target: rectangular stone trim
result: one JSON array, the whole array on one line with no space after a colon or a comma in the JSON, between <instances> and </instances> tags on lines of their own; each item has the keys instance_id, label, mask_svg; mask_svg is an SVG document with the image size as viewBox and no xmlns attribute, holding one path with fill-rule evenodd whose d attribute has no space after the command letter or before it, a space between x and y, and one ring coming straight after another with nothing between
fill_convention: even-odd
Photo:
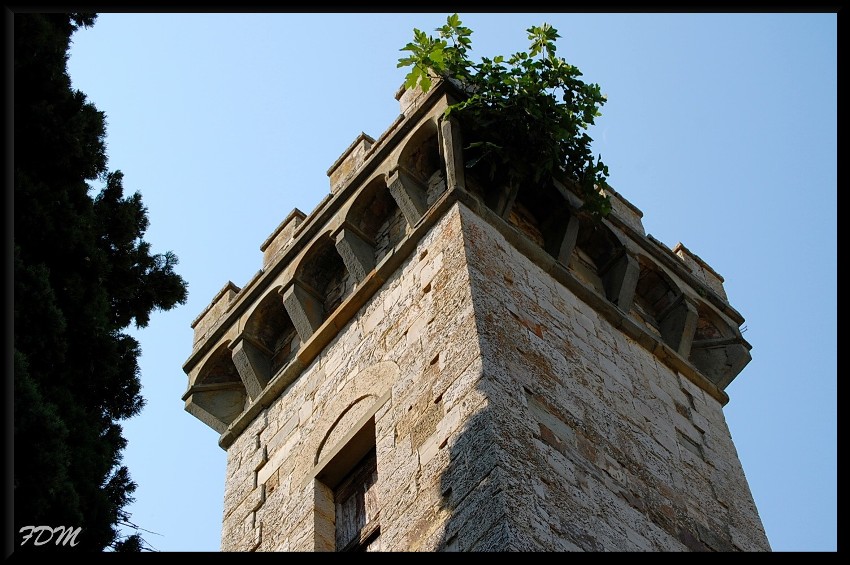
<instances>
[{"instance_id":1,"label":"rectangular stone trim","mask_svg":"<svg viewBox=\"0 0 850 565\"><path fill-rule=\"evenodd\" d=\"M546 250L560 262L565 265L569 264L570 258L576 245L580 224L578 218L572 215L566 215L562 220L562 227L555 225L548 225L546 230L557 230L551 238L552 245L557 246ZM548 233L543 236L548 236Z\"/></svg>"},{"instance_id":2,"label":"rectangular stone trim","mask_svg":"<svg viewBox=\"0 0 850 565\"><path fill-rule=\"evenodd\" d=\"M612 214L616 215L620 220L641 235L645 235L645 231L642 222L643 212L612 188L609 187L604 190L604 194L609 195L612 208Z\"/></svg>"},{"instance_id":3,"label":"rectangular stone trim","mask_svg":"<svg viewBox=\"0 0 850 565\"><path fill-rule=\"evenodd\" d=\"M691 354L691 361L716 385L721 388L725 388L743 369L751 361L751 355L747 346L734 340L717 340L721 341L728 341L732 343L719 343L693 342Z\"/></svg>"},{"instance_id":4,"label":"rectangular stone trim","mask_svg":"<svg viewBox=\"0 0 850 565\"><path fill-rule=\"evenodd\" d=\"M447 182L447 189L452 190L456 188L465 189L465 179L462 143L462 137L459 125L453 117L441 120L440 125L442 152L446 164Z\"/></svg>"},{"instance_id":5,"label":"rectangular stone trim","mask_svg":"<svg viewBox=\"0 0 850 565\"><path fill-rule=\"evenodd\" d=\"M696 330L698 318L698 312L695 306L684 295L680 295L674 302L669 305L665 311L659 314L659 328L666 343L675 351L685 359L689 357L691 346Z\"/></svg>"},{"instance_id":6,"label":"rectangular stone trim","mask_svg":"<svg viewBox=\"0 0 850 565\"><path fill-rule=\"evenodd\" d=\"M194 386L184 397L186 411L193 415L218 432L224 434L229 424L244 410L245 394L242 384L224 384L205 387Z\"/></svg>"},{"instance_id":7,"label":"rectangular stone trim","mask_svg":"<svg viewBox=\"0 0 850 565\"><path fill-rule=\"evenodd\" d=\"M616 305L624 312L628 313L631 308L640 272L638 260L624 251L618 258L613 259L611 263L600 269L600 274L605 285L605 289L610 301Z\"/></svg>"},{"instance_id":8,"label":"rectangular stone trim","mask_svg":"<svg viewBox=\"0 0 850 565\"><path fill-rule=\"evenodd\" d=\"M395 95L396 100L399 102L400 111L402 115L409 115L417 108L426 97L421 88L418 87L410 89L402 85L397 91ZM432 89L434 88L435 84L433 84Z\"/></svg>"},{"instance_id":9,"label":"rectangular stone trim","mask_svg":"<svg viewBox=\"0 0 850 565\"><path fill-rule=\"evenodd\" d=\"M516 199L518 192L518 186L513 186L503 185L485 195L487 206L503 219L507 219Z\"/></svg>"}]
</instances>

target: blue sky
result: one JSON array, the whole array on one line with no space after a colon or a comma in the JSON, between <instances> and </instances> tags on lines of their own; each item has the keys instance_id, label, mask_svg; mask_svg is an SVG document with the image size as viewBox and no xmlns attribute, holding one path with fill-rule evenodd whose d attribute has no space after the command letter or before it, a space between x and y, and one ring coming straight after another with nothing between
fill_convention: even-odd
<instances>
[{"instance_id":1,"label":"blue sky","mask_svg":"<svg viewBox=\"0 0 850 565\"><path fill-rule=\"evenodd\" d=\"M837 551L837 15L833 13L640 13L460 13L463 23L472 29L473 57L507 55L527 48L526 28L548 22L561 32L557 51L609 97L590 131L594 149L609 167L611 185L642 211L645 231L671 247L680 241L722 275L730 302L743 316L753 359L728 389L727 421L772 548L778 551ZM261 267L260 245L294 207L309 213L329 191L326 171L361 131L377 138L400 113L394 96L406 73L395 65L415 27L431 33L449 14L441 13L143 13L102 13L93 27L75 33L68 66L72 81L107 117L109 167L123 171L126 192L141 191L151 221L146 237L155 252L175 251L180 260L178 271L189 283L188 304L152 316L149 327L132 333L140 340L143 393L148 403L141 415L125 422L125 462L139 486L129 512L151 546L162 551L217 551L219 547L226 457L215 432L184 411L181 398L188 384L181 366L191 353L191 323L228 280L242 287Z\"/></svg>"}]
</instances>

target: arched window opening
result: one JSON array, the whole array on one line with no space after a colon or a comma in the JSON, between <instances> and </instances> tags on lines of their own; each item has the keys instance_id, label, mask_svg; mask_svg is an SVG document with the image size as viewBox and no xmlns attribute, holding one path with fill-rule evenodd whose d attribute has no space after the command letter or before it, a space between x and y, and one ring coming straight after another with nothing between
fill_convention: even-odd
<instances>
[{"instance_id":1,"label":"arched window opening","mask_svg":"<svg viewBox=\"0 0 850 565\"><path fill-rule=\"evenodd\" d=\"M372 415L331 458L323 464L314 481L315 491L314 495L322 506L333 506L333 519L325 512L314 511L316 537L315 546L318 550L356 552L381 551L380 506L378 496L378 469L376 452L375 421Z\"/></svg>"}]
</instances>

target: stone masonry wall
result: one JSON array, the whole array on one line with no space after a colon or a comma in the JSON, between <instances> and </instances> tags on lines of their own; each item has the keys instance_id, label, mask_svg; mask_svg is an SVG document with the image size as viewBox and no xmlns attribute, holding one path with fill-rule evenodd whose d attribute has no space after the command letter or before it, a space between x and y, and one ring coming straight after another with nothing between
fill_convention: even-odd
<instances>
[{"instance_id":1,"label":"stone masonry wall","mask_svg":"<svg viewBox=\"0 0 850 565\"><path fill-rule=\"evenodd\" d=\"M308 551L328 548L327 514L333 515L314 478L317 458L333 450L359 419L379 405L375 417L382 550L434 550L446 544L445 526L454 509L444 501L478 484L476 461L455 468L452 481L445 483L450 451L461 431L489 402L476 385L482 365L470 296L470 284L461 235L460 208L454 205L420 242L412 254L293 383L256 418L228 449L221 550L226 551ZM478 446L479 451L490 451L490 442Z\"/></svg>"},{"instance_id":2,"label":"stone masonry wall","mask_svg":"<svg viewBox=\"0 0 850 565\"><path fill-rule=\"evenodd\" d=\"M511 512L497 542L513 550L659 551L713 550L769 551L769 546L719 402L661 362L510 245L501 234L474 213L460 207L485 377L477 384L489 408L475 417L496 427L489 436L498 444L494 474L504 481L498 492ZM459 546L462 551L486 548L483 542Z\"/></svg>"}]
</instances>

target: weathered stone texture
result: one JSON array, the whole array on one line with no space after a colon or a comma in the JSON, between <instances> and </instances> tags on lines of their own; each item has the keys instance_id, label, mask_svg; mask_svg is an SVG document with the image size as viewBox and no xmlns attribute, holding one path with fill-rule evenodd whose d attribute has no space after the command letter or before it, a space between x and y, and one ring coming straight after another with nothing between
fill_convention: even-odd
<instances>
[{"instance_id":1,"label":"weathered stone texture","mask_svg":"<svg viewBox=\"0 0 850 565\"><path fill-rule=\"evenodd\" d=\"M724 279L698 256L694 254L679 242L674 248L673 251L684 263L695 276L699 280L705 284L726 301L727 297L723 285Z\"/></svg>"},{"instance_id":2,"label":"weathered stone texture","mask_svg":"<svg viewBox=\"0 0 850 565\"><path fill-rule=\"evenodd\" d=\"M494 434L510 461L511 475L524 477L515 487L534 496L525 508L512 507L516 530L546 546L553 537L524 516L546 516L557 537L585 550L679 551L703 546L716 550L770 550L719 405L691 382L656 361L651 353L636 345L568 291L515 251L485 221L462 208L473 300L480 333L486 380L493 383L488 399L499 433ZM553 344L571 343L559 354Z\"/></svg>"},{"instance_id":3,"label":"weathered stone texture","mask_svg":"<svg viewBox=\"0 0 850 565\"><path fill-rule=\"evenodd\" d=\"M303 492L313 487L312 473L319 455L340 439L378 396L389 391L389 399L375 417L380 476L388 479L381 482L382 544L385 549L410 544L438 548L442 542L439 516L449 516L442 503L441 469L449 463L448 451L471 417L486 406L486 399L476 390L475 381L481 368L462 241L459 212L457 207L426 235L406 262L362 308L362 315L353 318L301 375L264 413L267 423L253 423L230 447L225 502L227 508L222 537L222 550L245 550L253 538L246 524L265 524L257 550L274 550L297 547L303 534L292 529L317 510L304 502ZM365 371L377 363L390 362L399 369L384 380L374 377L371 390L363 384Z\"/></svg>"}]
</instances>

